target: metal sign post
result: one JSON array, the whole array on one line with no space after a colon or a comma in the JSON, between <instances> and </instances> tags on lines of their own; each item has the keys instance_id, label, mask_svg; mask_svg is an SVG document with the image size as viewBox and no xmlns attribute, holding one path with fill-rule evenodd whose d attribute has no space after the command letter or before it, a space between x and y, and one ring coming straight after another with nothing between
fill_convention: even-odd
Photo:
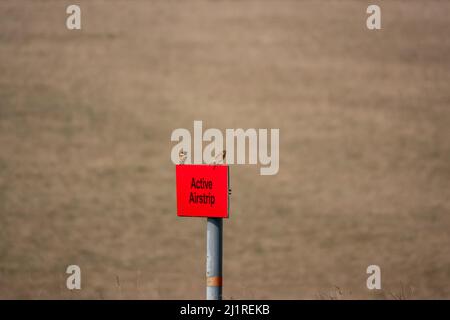
<instances>
[{"instance_id":1,"label":"metal sign post","mask_svg":"<svg viewBox=\"0 0 450 320\"><path fill-rule=\"evenodd\" d=\"M222 274L223 236L223 218L207 218L207 246L206 269L207 283L206 296L207 300L222 300Z\"/></svg>"},{"instance_id":2,"label":"metal sign post","mask_svg":"<svg viewBox=\"0 0 450 320\"><path fill-rule=\"evenodd\" d=\"M183 217L207 217L207 232L206 273L207 283L206 296L207 300L222 300L222 280L223 248L223 218L229 218L229 198L231 193L230 182L229 166L225 164L221 165L186 165L182 164L176 166L177 211L177 215Z\"/></svg>"}]
</instances>

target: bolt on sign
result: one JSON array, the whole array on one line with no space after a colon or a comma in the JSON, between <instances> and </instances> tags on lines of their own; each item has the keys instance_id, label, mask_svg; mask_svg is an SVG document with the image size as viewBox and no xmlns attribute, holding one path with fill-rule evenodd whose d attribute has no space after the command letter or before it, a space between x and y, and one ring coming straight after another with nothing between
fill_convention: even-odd
<instances>
[{"instance_id":1,"label":"bolt on sign","mask_svg":"<svg viewBox=\"0 0 450 320\"><path fill-rule=\"evenodd\" d=\"M228 218L229 214L229 165L196 165L182 164L176 166L176 182L177 204L177 216L198 217L221 218Z\"/></svg>"}]
</instances>

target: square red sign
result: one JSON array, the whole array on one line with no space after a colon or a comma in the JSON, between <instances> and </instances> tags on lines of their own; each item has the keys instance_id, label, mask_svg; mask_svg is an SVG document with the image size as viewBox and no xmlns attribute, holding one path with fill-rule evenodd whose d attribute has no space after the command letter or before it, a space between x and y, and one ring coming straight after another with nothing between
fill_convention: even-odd
<instances>
[{"instance_id":1,"label":"square red sign","mask_svg":"<svg viewBox=\"0 0 450 320\"><path fill-rule=\"evenodd\" d=\"M203 217L228 218L229 214L229 201L228 197L229 183L229 165L192 165L184 164L182 165L176 165L176 181L177 203L177 216Z\"/></svg>"}]
</instances>

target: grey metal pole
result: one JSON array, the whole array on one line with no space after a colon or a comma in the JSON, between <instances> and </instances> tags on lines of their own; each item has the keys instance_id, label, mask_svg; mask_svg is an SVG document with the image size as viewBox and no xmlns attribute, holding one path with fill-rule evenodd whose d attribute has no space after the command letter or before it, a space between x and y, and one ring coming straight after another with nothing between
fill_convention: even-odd
<instances>
[{"instance_id":1,"label":"grey metal pole","mask_svg":"<svg viewBox=\"0 0 450 320\"><path fill-rule=\"evenodd\" d=\"M207 284L206 296L207 300L222 300L222 264L223 244L222 240L223 236L223 218L207 218L207 264L206 268Z\"/></svg>"}]
</instances>

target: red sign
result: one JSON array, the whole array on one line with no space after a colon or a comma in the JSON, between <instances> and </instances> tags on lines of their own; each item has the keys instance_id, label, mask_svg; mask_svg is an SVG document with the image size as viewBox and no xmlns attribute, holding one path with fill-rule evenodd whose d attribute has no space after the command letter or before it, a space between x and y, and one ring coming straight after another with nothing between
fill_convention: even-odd
<instances>
[{"instance_id":1,"label":"red sign","mask_svg":"<svg viewBox=\"0 0 450 320\"><path fill-rule=\"evenodd\" d=\"M177 203L177 216L203 217L228 218L228 211L229 169L228 165L192 165L185 164L181 165L176 165L176 181Z\"/></svg>"}]
</instances>

